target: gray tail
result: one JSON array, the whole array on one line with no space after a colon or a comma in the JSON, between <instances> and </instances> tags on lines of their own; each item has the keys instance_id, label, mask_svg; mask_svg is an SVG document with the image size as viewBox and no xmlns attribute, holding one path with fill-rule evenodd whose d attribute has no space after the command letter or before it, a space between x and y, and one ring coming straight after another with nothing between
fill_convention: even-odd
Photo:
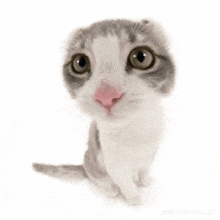
<instances>
[{"instance_id":1,"label":"gray tail","mask_svg":"<svg viewBox=\"0 0 220 220\"><path fill-rule=\"evenodd\" d=\"M85 171L83 165L57 165L59 166L54 165L50 165L37 163L33 163L32 166L35 171L54 177L67 180L78 180L82 179L87 178L86 172Z\"/></svg>"}]
</instances>

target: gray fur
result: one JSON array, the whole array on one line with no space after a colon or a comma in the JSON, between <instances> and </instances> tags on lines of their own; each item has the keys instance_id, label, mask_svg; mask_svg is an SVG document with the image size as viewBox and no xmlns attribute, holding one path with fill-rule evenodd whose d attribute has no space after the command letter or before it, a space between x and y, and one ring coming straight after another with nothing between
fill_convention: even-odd
<instances>
[{"instance_id":1,"label":"gray fur","mask_svg":"<svg viewBox=\"0 0 220 220\"><path fill-rule=\"evenodd\" d=\"M169 93L173 86L174 82L174 73L175 69L170 57L166 56L158 56L158 57L160 60L160 65L157 69L146 73L141 75L140 77L148 83L152 88L156 88L157 91L161 93L165 94Z\"/></svg>"},{"instance_id":2,"label":"gray fur","mask_svg":"<svg viewBox=\"0 0 220 220\"><path fill-rule=\"evenodd\" d=\"M96 124L94 121L90 126L88 146L88 150L86 152L84 157L84 161L83 165L57 165L59 166L45 164L33 163L32 167L33 167L35 171L46 174L52 177L61 178L59 179L77 180L85 178L89 178L93 183L99 186L106 191L110 196L114 196L118 195L119 191L118 187L114 183L109 176L104 168L100 165L97 157L101 150L99 140L99 136Z\"/></svg>"},{"instance_id":3,"label":"gray fur","mask_svg":"<svg viewBox=\"0 0 220 220\"><path fill-rule=\"evenodd\" d=\"M110 34L120 37L120 34L124 31L128 34L130 34L131 41L134 42L135 36L132 30L135 30L135 26L139 25L138 26L139 29L143 28L142 24L147 24L144 22L134 22L127 20L122 19L118 19L116 20L107 20L95 23L86 28L82 28L77 31L72 39L70 39L69 45L69 49L75 49L74 44L75 46L74 42L81 42L80 46L82 50L82 48L86 47L87 42L91 42L96 38L99 36L104 36L104 37Z\"/></svg>"},{"instance_id":4,"label":"gray fur","mask_svg":"<svg viewBox=\"0 0 220 220\"><path fill-rule=\"evenodd\" d=\"M106 170L99 162L98 158L98 154L101 154L101 148L99 140L99 134L96 123L92 122L89 133L88 149L85 154L83 166L87 175L91 181L106 191L109 195L114 197L114 196L118 195L119 191L118 187L114 183L106 171Z\"/></svg>"},{"instance_id":5,"label":"gray fur","mask_svg":"<svg viewBox=\"0 0 220 220\"><path fill-rule=\"evenodd\" d=\"M81 179L87 177L87 176L84 169L82 165L74 166L76 165L59 165L59 166L36 163L32 163L34 164L32 165L35 171L46 174L53 177L65 179Z\"/></svg>"},{"instance_id":6,"label":"gray fur","mask_svg":"<svg viewBox=\"0 0 220 220\"><path fill-rule=\"evenodd\" d=\"M101 149L100 147L99 136L96 124L97 123L93 122L90 127L89 135L88 148L88 149L85 154L84 161L84 166L86 171L91 178L99 178L103 176L107 175L106 170L102 169L99 164L98 161L97 156Z\"/></svg>"},{"instance_id":7,"label":"gray fur","mask_svg":"<svg viewBox=\"0 0 220 220\"><path fill-rule=\"evenodd\" d=\"M87 80L91 77L91 74L88 74L88 76L84 78L80 78L76 76L73 74L72 73L70 62L69 62L63 66L63 73L64 81L67 82L68 86L69 87L67 87L73 99L74 98L76 97L76 92L78 88L82 87Z\"/></svg>"},{"instance_id":8,"label":"gray fur","mask_svg":"<svg viewBox=\"0 0 220 220\"><path fill-rule=\"evenodd\" d=\"M100 146L97 127L95 122L94 122L90 124L89 138L88 145L88 149L85 154L84 160L84 164L82 165L62 165L58 166L42 164L37 163L33 163L33 168L38 172L44 173L51 176L56 177L60 177L69 175L70 176L74 178L76 177L80 178L84 177L84 178L89 176L91 178L99 178L100 176L107 175L106 171L101 168L100 167L98 163L97 157L98 153L100 150Z\"/></svg>"}]
</instances>

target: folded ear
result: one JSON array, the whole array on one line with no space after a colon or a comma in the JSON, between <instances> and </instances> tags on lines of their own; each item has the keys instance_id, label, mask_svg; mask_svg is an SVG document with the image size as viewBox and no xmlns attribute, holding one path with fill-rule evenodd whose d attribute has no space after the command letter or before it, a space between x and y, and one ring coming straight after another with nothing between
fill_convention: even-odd
<instances>
[{"instance_id":1,"label":"folded ear","mask_svg":"<svg viewBox=\"0 0 220 220\"><path fill-rule=\"evenodd\" d=\"M145 25L149 24L149 20L145 19L144 19L140 21L142 22L141 23Z\"/></svg>"},{"instance_id":2,"label":"folded ear","mask_svg":"<svg viewBox=\"0 0 220 220\"><path fill-rule=\"evenodd\" d=\"M162 50L163 47L166 51L166 53L169 47L169 41L167 37L167 35L169 34L165 33L164 29L161 24L152 19L143 19L141 22L143 26L143 28L146 32L149 37L151 36L155 43L156 42Z\"/></svg>"}]
</instances>

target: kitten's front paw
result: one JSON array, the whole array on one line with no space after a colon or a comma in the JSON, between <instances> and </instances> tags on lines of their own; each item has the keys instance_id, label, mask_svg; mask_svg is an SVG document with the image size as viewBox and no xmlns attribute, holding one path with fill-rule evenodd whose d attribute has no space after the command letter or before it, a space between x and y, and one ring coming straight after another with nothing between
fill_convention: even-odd
<instances>
[{"instance_id":1,"label":"kitten's front paw","mask_svg":"<svg viewBox=\"0 0 220 220\"><path fill-rule=\"evenodd\" d=\"M139 183L139 186L142 187L148 187L152 184L153 180L151 177L144 177L146 178L142 178Z\"/></svg>"},{"instance_id":2,"label":"kitten's front paw","mask_svg":"<svg viewBox=\"0 0 220 220\"><path fill-rule=\"evenodd\" d=\"M141 205L142 203L141 198L139 195L131 198L126 198L127 202L131 205Z\"/></svg>"},{"instance_id":3,"label":"kitten's front paw","mask_svg":"<svg viewBox=\"0 0 220 220\"><path fill-rule=\"evenodd\" d=\"M113 198L119 195L119 187L118 189L117 185L111 185L110 187L106 188L105 187L105 192L107 195L108 196L112 198Z\"/></svg>"},{"instance_id":4,"label":"kitten's front paw","mask_svg":"<svg viewBox=\"0 0 220 220\"><path fill-rule=\"evenodd\" d=\"M135 180L137 186L140 187L147 187L151 185L152 179L152 178L148 176L148 172L144 171L139 171L138 175Z\"/></svg>"}]
</instances>

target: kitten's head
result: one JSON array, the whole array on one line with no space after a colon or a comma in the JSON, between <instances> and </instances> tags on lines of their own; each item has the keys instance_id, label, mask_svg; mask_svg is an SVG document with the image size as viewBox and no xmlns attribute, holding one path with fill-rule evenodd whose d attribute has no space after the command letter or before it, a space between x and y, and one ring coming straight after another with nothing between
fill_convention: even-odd
<instances>
[{"instance_id":1,"label":"kitten's head","mask_svg":"<svg viewBox=\"0 0 220 220\"><path fill-rule=\"evenodd\" d=\"M107 21L98 22L86 28L80 29L74 32L69 41L66 59L63 69L64 80L70 93L77 101L85 112L96 118L100 118L108 120L124 118L136 113L141 109L154 108L162 96L169 93L174 83L174 66L168 52L165 37L159 26L153 22L146 21L136 22L125 20L105 20Z\"/></svg>"}]
</instances>

